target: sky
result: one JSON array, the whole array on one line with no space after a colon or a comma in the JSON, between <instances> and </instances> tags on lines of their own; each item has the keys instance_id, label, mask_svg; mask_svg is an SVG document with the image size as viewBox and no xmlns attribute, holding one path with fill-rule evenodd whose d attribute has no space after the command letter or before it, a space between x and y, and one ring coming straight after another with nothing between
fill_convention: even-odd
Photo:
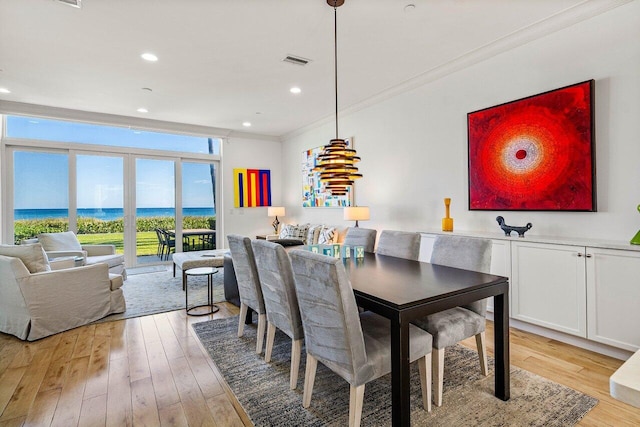
<instances>
[{"instance_id":1,"label":"sky","mask_svg":"<svg viewBox=\"0 0 640 427\"><path fill-rule=\"evenodd\" d=\"M208 153L207 138L132 130L131 129L10 116L7 121L7 136L70 142L84 142L104 145L176 150L179 145L180 151ZM14 209L68 209L69 156L65 153L49 153L26 151L16 151L14 155ZM76 158L77 172L77 208L123 208L124 160L121 156L105 156L78 154ZM170 160L160 160L144 158L135 158L136 179L135 184L137 208L164 207L174 207L175 202L174 185L174 162ZM182 162L183 182L183 207L212 207L213 201L210 168L208 164ZM219 152L218 146L214 143L214 151Z\"/></svg>"}]
</instances>

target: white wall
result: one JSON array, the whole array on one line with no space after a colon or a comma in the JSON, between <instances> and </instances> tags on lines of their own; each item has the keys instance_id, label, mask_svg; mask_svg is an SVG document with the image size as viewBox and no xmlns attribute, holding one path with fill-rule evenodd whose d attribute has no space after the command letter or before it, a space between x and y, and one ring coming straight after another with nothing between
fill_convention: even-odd
<instances>
[{"instance_id":1,"label":"white wall","mask_svg":"<svg viewBox=\"0 0 640 427\"><path fill-rule=\"evenodd\" d=\"M271 223L274 219L267 216L267 207L234 208L233 175L233 168L266 169L271 169L272 205L279 206L282 202L281 196L282 178L281 143L271 141L233 138L224 141L223 150L222 179L224 203L223 222L223 230L224 236L231 234L239 234L254 237L258 234L273 233ZM225 236L223 244L225 248L229 246Z\"/></svg>"},{"instance_id":2,"label":"white wall","mask_svg":"<svg viewBox=\"0 0 640 427\"><path fill-rule=\"evenodd\" d=\"M632 2L606 13L501 54L460 71L352 114L340 117L340 137L355 137L355 147L362 159L360 169L364 176L356 185L356 204L370 206L371 219L360 226L381 229L419 230L439 229L444 212L443 197L451 197L455 231L500 231L494 217L502 214L510 225L533 222L532 234L628 241L640 227L640 219L636 207L640 200L640 29L640 2ZM467 143L466 116L469 112L583 81L595 78L596 159L597 171L598 213L547 212L484 212L468 210ZM300 158L303 150L325 144L333 137L334 124L330 123L286 140L283 145L283 193L289 221L343 224L341 209L301 207Z\"/></svg>"}]
</instances>

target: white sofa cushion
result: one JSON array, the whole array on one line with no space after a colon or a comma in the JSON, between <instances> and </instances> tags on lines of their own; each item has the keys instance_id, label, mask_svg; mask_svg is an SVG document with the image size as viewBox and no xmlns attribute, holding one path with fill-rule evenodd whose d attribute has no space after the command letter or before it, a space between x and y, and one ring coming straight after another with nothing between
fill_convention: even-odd
<instances>
[{"instance_id":1,"label":"white sofa cushion","mask_svg":"<svg viewBox=\"0 0 640 427\"><path fill-rule=\"evenodd\" d=\"M337 233L336 227L332 227L324 226L323 227L319 234L317 242L319 244L330 244L335 242L335 238Z\"/></svg>"},{"instance_id":2,"label":"white sofa cushion","mask_svg":"<svg viewBox=\"0 0 640 427\"><path fill-rule=\"evenodd\" d=\"M46 233L37 234L38 239L45 251L82 251L82 247L76 236L73 232L69 231L68 232Z\"/></svg>"},{"instance_id":3,"label":"white sofa cushion","mask_svg":"<svg viewBox=\"0 0 640 427\"><path fill-rule=\"evenodd\" d=\"M290 224L286 224L282 226L279 237L281 239L296 239L300 240L304 242L306 241L309 228L309 224L302 224L294 225Z\"/></svg>"},{"instance_id":4,"label":"white sofa cushion","mask_svg":"<svg viewBox=\"0 0 640 427\"><path fill-rule=\"evenodd\" d=\"M308 230L307 237L305 243L309 245L318 243L318 238L322 230L323 226L322 224L311 224Z\"/></svg>"},{"instance_id":5,"label":"white sofa cushion","mask_svg":"<svg viewBox=\"0 0 640 427\"><path fill-rule=\"evenodd\" d=\"M40 243L32 243L34 244L18 245L0 245L0 255L4 255L21 259L23 263L31 274L46 271L51 271L48 259L42 246Z\"/></svg>"},{"instance_id":6,"label":"white sofa cushion","mask_svg":"<svg viewBox=\"0 0 640 427\"><path fill-rule=\"evenodd\" d=\"M107 255L95 256L87 257L86 261L88 265L102 263L106 263L110 269L113 267L124 264L124 255L120 254L115 254L113 255Z\"/></svg>"}]
</instances>

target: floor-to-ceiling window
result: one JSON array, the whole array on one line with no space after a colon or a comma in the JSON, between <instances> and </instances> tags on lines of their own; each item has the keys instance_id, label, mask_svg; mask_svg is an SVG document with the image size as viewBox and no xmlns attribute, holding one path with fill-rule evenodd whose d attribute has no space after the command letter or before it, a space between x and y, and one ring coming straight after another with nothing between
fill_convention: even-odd
<instances>
[{"instance_id":1,"label":"floor-to-ceiling window","mask_svg":"<svg viewBox=\"0 0 640 427\"><path fill-rule=\"evenodd\" d=\"M6 183L3 196L3 240L19 242L23 239L36 236L39 232L74 230L82 243L106 243L115 245L117 251L124 254L129 266L145 263L167 262L175 250L215 247L216 211L216 176L220 159L220 140L213 138L148 131L137 129L16 116L6 116L2 142L3 158L2 168ZM156 229L165 230L171 245L162 246ZM201 235L186 239L186 230L200 230Z\"/></svg>"}]
</instances>

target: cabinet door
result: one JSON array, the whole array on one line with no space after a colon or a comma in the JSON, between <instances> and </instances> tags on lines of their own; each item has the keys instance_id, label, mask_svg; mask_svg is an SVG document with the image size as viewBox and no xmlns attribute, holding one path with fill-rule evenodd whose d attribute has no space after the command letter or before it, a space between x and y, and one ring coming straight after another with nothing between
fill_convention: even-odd
<instances>
[{"instance_id":1,"label":"cabinet door","mask_svg":"<svg viewBox=\"0 0 640 427\"><path fill-rule=\"evenodd\" d=\"M493 274L508 277L510 285L510 299L511 297L511 246L510 241L493 239L492 242L492 253L490 273ZM494 312L494 298L488 298L487 311ZM511 304L510 306L510 316L511 314Z\"/></svg>"},{"instance_id":2,"label":"cabinet door","mask_svg":"<svg viewBox=\"0 0 640 427\"><path fill-rule=\"evenodd\" d=\"M640 346L640 252L629 251L587 248L587 280L588 338L592 340L633 351L639 350Z\"/></svg>"},{"instance_id":3,"label":"cabinet door","mask_svg":"<svg viewBox=\"0 0 640 427\"><path fill-rule=\"evenodd\" d=\"M516 242L512 242L511 248L512 252L512 316L517 319L582 337L586 337L586 295L584 247L576 246Z\"/></svg>"},{"instance_id":4,"label":"cabinet door","mask_svg":"<svg viewBox=\"0 0 640 427\"><path fill-rule=\"evenodd\" d=\"M424 262L430 262L433 246L438 235L432 234L427 234L423 233L421 236L421 240L419 257L419 261Z\"/></svg>"}]
</instances>

